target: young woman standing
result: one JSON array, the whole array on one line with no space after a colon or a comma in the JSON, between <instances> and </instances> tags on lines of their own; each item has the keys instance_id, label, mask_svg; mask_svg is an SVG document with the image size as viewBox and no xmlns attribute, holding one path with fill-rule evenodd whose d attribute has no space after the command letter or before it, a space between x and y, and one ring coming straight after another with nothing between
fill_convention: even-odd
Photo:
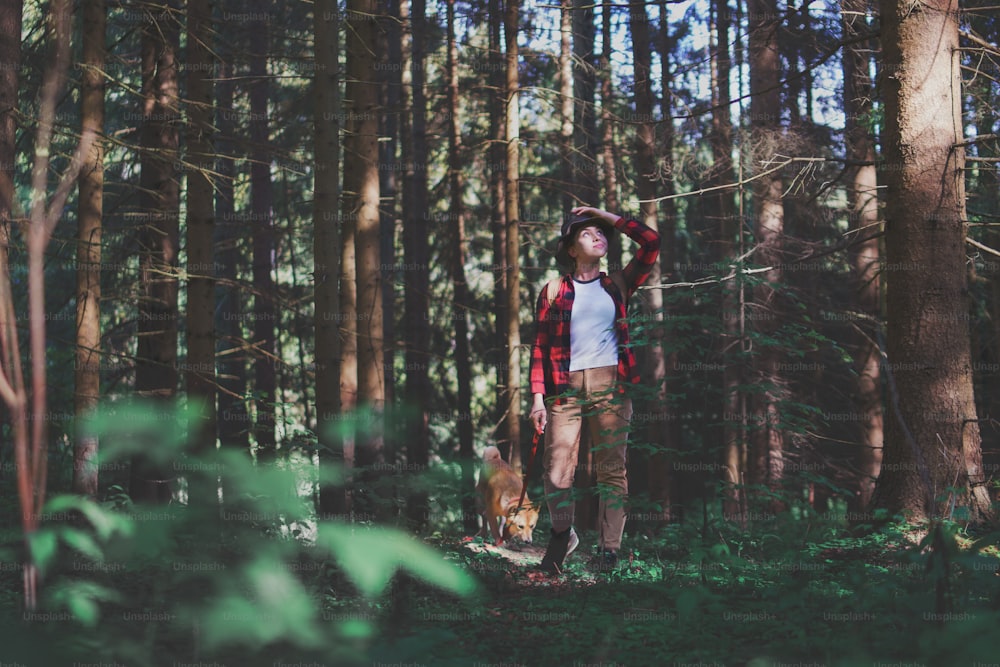
<instances>
[{"instance_id":1,"label":"young woman standing","mask_svg":"<svg viewBox=\"0 0 1000 667\"><path fill-rule=\"evenodd\" d=\"M632 408L624 387L639 380L625 316L627 301L648 276L660 252L660 234L645 225L593 207L575 207L562 225L556 258L572 269L559 280L558 289L542 289L536 308L537 329L531 357L530 381L533 400L530 417L537 431L545 431L544 484L552 526L550 541L539 568L547 573L560 573L564 559L580 543L573 528L574 506L571 495L583 422L587 422L594 454L599 497L599 549L595 565L598 570L609 570L616 565L626 518L627 485L626 470L627 434ZM633 258L623 269L609 275L601 271L601 264L617 231L640 244Z\"/></svg>"}]
</instances>

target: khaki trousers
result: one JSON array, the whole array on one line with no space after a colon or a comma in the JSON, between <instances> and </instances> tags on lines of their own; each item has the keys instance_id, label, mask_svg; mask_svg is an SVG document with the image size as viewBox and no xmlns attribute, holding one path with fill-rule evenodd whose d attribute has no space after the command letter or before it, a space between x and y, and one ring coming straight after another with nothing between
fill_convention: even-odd
<instances>
[{"instance_id":1,"label":"khaki trousers","mask_svg":"<svg viewBox=\"0 0 1000 667\"><path fill-rule=\"evenodd\" d=\"M626 461L628 426L632 415L631 401L618 391L617 366L609 366L570 372L570 388L561 404L550 406L546 431L544 462L544 487L553 530L560 533L573 524L575 504L571 495L577 465L582 425L586 420L591 438L599 496L598 527L600 548L618 551L620 547L626 518L627 493Z\"/></svg>"}]
</instances>

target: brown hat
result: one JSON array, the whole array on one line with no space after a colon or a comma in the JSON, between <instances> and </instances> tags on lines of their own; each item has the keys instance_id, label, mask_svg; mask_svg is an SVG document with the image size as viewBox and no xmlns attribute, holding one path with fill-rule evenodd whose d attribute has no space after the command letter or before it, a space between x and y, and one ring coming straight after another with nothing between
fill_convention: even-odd
<instances>
[{"instance_id":1,"label":"brown hat","mask_svg":"<svg viewBox=\"0 0 1000 667\"><path fill-rule=\"evenodd\" d=\"M603 229L609 245L614 241L616 229L613 224L603 218L595 216L587 216L576 214L570 214L564 218L556 252L556 258L559 264L572 267L575 260L568 254L568 250L574 241L578 232L586 226L595 225Z\"/></svg>"}]
</instances>

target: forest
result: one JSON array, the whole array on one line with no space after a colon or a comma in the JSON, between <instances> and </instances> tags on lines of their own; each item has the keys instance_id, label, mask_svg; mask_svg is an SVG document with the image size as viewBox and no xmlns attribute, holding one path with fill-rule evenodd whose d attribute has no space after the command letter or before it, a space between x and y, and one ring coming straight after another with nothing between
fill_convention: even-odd
<instances>
[{"instance_id":1,"label":"forest","mask_svg":"<svg viewBox=\"0 0 1000 667\"><path fill-rule=\"evenodd\" d=\"M955 0L661 0L653 2L402 0L0 0L0 611L0 665L629 666L969 666L1000 665L1000 229L1000 6ZM564 222L578 206L608 211L659 235L658 256L618 320L630 335L615 354L634 356L638 382L628 387L626 524L614 568L593 568L606 530L601 433L584 427L567 498L580 544L555 576L536 569L555 530L544 474L546 443L532 420L532 362L548 282L567 273L558 260ZM485 527L477 489L488 446L498 447L540 515L532 543L495 542ZM601 261L608 275L634 265L644 249L620 234Z\"/></svg>"}]
</instances>

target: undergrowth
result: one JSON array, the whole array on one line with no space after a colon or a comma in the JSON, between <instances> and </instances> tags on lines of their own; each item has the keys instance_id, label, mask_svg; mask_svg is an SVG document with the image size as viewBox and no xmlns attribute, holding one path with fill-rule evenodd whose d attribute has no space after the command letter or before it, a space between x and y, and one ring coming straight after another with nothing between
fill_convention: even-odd
<instances>
[{"instance_id":1,"label":"undergrowth","mask_svg":"<svg viewBox=\"0 0 1000 667\"><path fill-rule=\"evenodd\" d=\"M191 488L226 471L228 517L182 504L137 507L118 489L99 502L58 495L48 503L41 529L26 543L9 521L0 540L0 662L28 666L114 664L138 667L166 665L376 665L671 666L720 665L752 667L806 665L889 667L896 664L983 667L1000 656L994 630L1000 621L999 534L972 532L958 524L851 526L834 517L787 510L741 527L710 514L706 505L697 521L658 527L630 524L617 571L596 575L587 569L586 553L596 536L582 531L583 543L560 578L541 578L530 571L531 562L513 563L495 549L472 549L452 523L423 539L366 522L314 521L310 497L291 492L302 474L288 466L262 470L245 458L220 454L216 459L184 459ZM147 422L141 411L124 415L121 406L102 432L102 451L115 453L115 424L128 424L129 442L178 444L161 417ZM20 589L26 547L43 574L41 605L33 613L23 610Z\"/></svg>"}]
</instances>

